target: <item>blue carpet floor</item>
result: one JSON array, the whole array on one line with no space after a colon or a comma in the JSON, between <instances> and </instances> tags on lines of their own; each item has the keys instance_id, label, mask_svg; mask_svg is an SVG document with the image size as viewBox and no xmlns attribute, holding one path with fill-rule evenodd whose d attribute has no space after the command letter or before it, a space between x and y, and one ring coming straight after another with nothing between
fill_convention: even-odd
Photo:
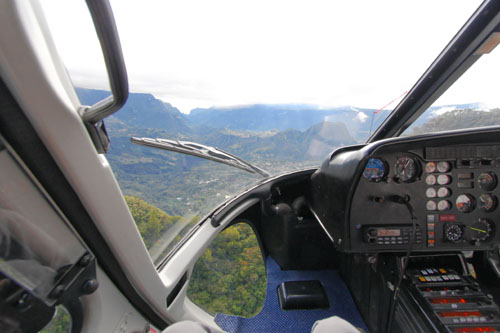
<instances>
[{"instance_id":1,"label":"blue carpet floor","mask_svg":"<svg viewBox=\"0 0 500 333\"><path fill-rule=\"evenodd\" d=\"M273 259L268 257L266 262L267 270L267 287L265 303L261 312L252 318L245 318L229 315L217 314L215 318L216 323L224 330L228 332L250 332L254 333L263 332L310 332L315 321L321 319L336 315L348 321L354 325L368 331L353 301L349 291L336 270L303 271L282 271ZM313 310L281 310L278 299L277 288L283 281L299 281L302 280L320 280L324 286L330 302L330 308Z\"/></svg>"}]
</instances>

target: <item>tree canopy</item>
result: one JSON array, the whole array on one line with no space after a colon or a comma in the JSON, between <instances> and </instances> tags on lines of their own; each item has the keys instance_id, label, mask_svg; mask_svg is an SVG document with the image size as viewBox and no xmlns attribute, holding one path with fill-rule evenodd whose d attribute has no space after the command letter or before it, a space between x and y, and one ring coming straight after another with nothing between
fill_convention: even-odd
<instances>
[{"instance_id":1,"label":"tree canopy","mask_svg":"<svg viewBox=\"0 0 500 333\"><path fill-rule=\"evenodd\" d=\"M176 223L181 217L179 216L171 216L153 205L148 203L137 197L133 196L125 196L125 199L145 244L148 249L159 239L164 231L170 226Z\"/></svg>"},{"instance_id":2,"label":"tree canopy","mask_svg":"<svg viewBox=\"0 0 500 333\"><path fill-rule=\"evenodd\" d=\"M209 312L236 315L244 317L252 317L260 311L264 304L266 289L266 274L265 265L257 239L251 227L245 223L239 223L228 228L219 234L195 265L187 293L191 300Z\"/></svg>"}]
</instances>

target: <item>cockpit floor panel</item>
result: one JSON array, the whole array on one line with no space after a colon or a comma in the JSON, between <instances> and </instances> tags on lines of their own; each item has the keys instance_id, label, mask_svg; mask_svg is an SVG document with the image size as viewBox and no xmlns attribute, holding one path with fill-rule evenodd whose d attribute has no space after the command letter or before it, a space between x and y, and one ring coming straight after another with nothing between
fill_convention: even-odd
<instances>
[{"instance_id":1,"label":"cockpit floor panel","mask_svg":"<svg viewBox=\"0 0 500 333\"><path fill-rule=\"evenodd\" d=\"M350 322L355 326L369 332L357 308L347 287L336 270L294 271L282 271L272 258L268 257L266 261L267 271L267 287L265 303L260 313L251 318L245 318L221 314L217 314L215 318L216 323L224 330L228 332L310 332L315 321L336 315ZM305 280L319 280L324 286L331 306L327 309L301 310L282 310L279 304L277 290L279 285L285 281L302 281Z\"/></svg>"}]
</instances>

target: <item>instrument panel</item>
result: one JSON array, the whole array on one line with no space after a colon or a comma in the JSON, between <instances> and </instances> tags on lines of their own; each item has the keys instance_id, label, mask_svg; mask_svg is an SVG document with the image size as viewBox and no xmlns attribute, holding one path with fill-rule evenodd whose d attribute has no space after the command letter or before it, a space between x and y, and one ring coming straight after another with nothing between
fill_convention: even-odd
<instances>
[{"instance_id":1,"label":"instrument panel","mask_svg":"<svg viewBox=\"0 0 500 333\"><path fill-rule=\"evenodd\" d=\"M414 148L397 145L385 147L376 150L361 162L363 171L353 194L349 217L349 228L351 248L358 250L397 250L406 248L412 237L413 226L412 213L415 219L416 227L413 249L418 250L458 249L462 250L489 249L499 242L500 210L498 203L500 188L497 181L500 174L500 145L472 145Z\"/></svg>"}]
</instances>

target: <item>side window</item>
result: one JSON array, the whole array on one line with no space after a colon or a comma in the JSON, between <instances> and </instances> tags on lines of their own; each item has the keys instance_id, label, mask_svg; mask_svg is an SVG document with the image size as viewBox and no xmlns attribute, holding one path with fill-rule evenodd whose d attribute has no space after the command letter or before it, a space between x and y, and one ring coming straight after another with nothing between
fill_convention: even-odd
<instances>
[{"instance_id":1,"label":"side window","mask_svg":"<svg viewBox=\"0 0 500 333\"><path fill-rule=\"evenodd\" d=\"M248 224L240 222L222 231L200 258L194 268L187 292L188 297L195 303L209 312L233 315L244 317L252 317L259 313L264 304L266 289L266 273L264 260L255 234Z\"/></svg>"}]
</instances>

